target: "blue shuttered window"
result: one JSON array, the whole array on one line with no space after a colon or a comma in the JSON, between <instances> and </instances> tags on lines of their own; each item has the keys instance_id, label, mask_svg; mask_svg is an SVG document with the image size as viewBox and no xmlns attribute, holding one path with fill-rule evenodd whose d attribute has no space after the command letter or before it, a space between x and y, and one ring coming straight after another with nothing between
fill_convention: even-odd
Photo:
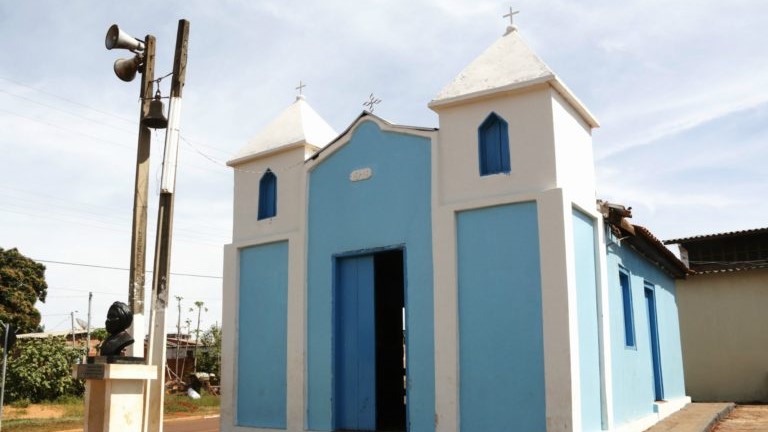
<instances>
[{"instance_id":1,"label":"blue shuttered window","mask_svg":"<svg viewBox=\"0 0 768 432\"><path fill-rule=\"evenodd\" d=\"M626 347L635 349L636 345L635 331L634 324L631 287L629 275L625 271L620 271L619 275L623 307L625 342Z\"/></svg>"},{"instance_id":2,"label":"blue shuttered window","mask_svg":"<svg viewBox=\"0 0 768 432\"><path fill-rule=\"evenodd\" d=\"M259 191L258 220L275 217L277 209L276 205L277 197L277 180L275 175L268 169L260 180Z\"/></svg>"},{"instance_id":3,"label":"blue shuttered window","mask_svg":"<svg viewBox=\"0 0 768 432\"><path fill-rule=\"evenodd\" d=\"M480 126L478 130L478 141L479 155L480 175L482 176L500 173L507 173L511 172L510 163L508 128L507 122L495 113L491 113Z\"/></svg>"}]
</instances>

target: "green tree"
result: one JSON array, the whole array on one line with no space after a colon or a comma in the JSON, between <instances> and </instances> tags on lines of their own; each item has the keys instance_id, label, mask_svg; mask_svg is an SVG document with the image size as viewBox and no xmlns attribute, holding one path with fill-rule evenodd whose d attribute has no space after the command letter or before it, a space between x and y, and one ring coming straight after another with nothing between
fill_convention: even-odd
<instances>
[{"instance_id":1,"label":"green tree","mask_svg":"<svg viewBox=\"0 0 768 432\"><path fill-rule=\"evenodd\" d=\"M83 381L72 378L71 365L76 364L82 354L81 349L68 346L63 337L50 337L43 339L29 339L19 340L8 357L6 385L6 400L11 401L22 399L28 399L33 402L38 402L46 400L54 400L63 395L82 395L84 388Z\"/></svg>"},{"instance_id":2,"label":"green tree","mask_svg":"<svg viewBox=\"0 0 768 432\"><path fill-rule=\"evenodd\" d=\"M96 328L91 330L91 338L96 340L103 341L108 337L108 334L105 328Z\"/></svg>"},{"instance_id":3,"label":"green tree","mask_svg":"<svg viewBox=\"0 0 768 432\"><path fill-rule=\"evenodd\" d=\"M218 324L214 324L207 330L203 332L200 341L204 349L198 352L197 357L197 370L201 372L214 373L217 378L220 377L221 363L221 328Z\"/></svg>"},{"instance_id":4,"label":"green tree","mask_svg":"<svg viewBox=\"0 0 768 432\"><path fill-rule=\"evenodd\" d=\"M45 266L23 255L15 248L7 250L0 248L0 320L15 326L20 333L36 332L40 327L41 316L34 304L38 301L45 302L47 291L47 284L45 280Z\"/></svg>"},{"instance_id":5,"label":"green tree","mask_svg":"<svg viewBox=\"0 0 768 432\"><path fill-rule=\"evenodd\" d=\"M103 343L105 339L109 336L105 328L96 328L91 330L91 338L99 341L95 348L97 353L99 352Z\"/></svg>"}]
</instances>

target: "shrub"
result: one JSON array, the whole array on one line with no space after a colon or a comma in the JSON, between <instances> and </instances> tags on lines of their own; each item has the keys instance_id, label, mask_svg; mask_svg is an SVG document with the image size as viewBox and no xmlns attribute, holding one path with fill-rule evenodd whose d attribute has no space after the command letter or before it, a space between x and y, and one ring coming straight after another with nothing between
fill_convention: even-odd
<instances>
[{"instance_id":1,"label":"shrub","mask_svg":"<svg viewBox=\"0 0 768 432\"><path fill-rule=\"evenodd\" d=\"M71 365L78 363L82 352L78 349L67 346L63 338L50 337L45 339L32 339L19 341L8 359L6 385L6 400L13 401L28 399L35 403L47 400L51 401L65 395L81 396L84 388L83 381L72 378Z\"/></svg>"},{"instance_id":2,"label":"shrub","mask_svg":"<svg viewBox=\"0 0 768 432\"><path fill-rule=\"evenodd\" d=\"M31 403L30 399L23 398L14 401L10 403L10 406L14 408L28 408Z\"/></svg>"}]
</instances>

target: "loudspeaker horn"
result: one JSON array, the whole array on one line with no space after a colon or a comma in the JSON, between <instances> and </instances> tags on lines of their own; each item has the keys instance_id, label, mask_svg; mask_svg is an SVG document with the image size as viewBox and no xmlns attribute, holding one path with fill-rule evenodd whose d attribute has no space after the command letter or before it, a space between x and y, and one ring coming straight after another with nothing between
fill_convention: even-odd
<instances>
[{"instance_id":1,"label":"loudspeaker horn","mask_svg":"<svg viewBox=\"0 0 768 432\"><path fill-rule=\"evenodd\" d=\"M106 48L109 50L117 48L122 49L127 49L134 52L142 51L146 48L144 42L130 35L119 28L117 24L113 24L108 30L105 40Z\"/></svg>"},{"instance_id":2,"label":"loudspeaker horn","mask_svg":"<svg viewBox=\"0 0 768 432\"><path fill-rule=\"evenodd\" d=\"M120 59L116 60L113 67L116 75L123 81L128 82L132 81L135 77L137 73L142 62L142 57L138 54L134 58L128 59Z\"/></svg>"}]
</instances>

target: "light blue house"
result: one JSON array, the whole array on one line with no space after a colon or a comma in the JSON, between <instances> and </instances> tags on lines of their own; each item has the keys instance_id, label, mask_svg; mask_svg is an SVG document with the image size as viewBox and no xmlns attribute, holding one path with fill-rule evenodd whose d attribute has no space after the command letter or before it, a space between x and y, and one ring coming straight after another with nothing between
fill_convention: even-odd
<instances>
[{"instance_id":1,"label":"light blue house","mask_svg":"<svg viewBox=\"0 0 768 432\"><path fill-rule=\"evenodd\" d=\"M591 133L598 122L553 72L528 47L514 28L474 60L428 104L439 115L440 129L397 126L365 111L339 135L300 97L228 163L235 171L233 242L225 250L222 431L332 431L339 430L436 431L639 431L686 404L673 280L685 276L685 267L648 232L627 222L628 212L621 206L596 202Z\"/></svg>"}]
</instances>

